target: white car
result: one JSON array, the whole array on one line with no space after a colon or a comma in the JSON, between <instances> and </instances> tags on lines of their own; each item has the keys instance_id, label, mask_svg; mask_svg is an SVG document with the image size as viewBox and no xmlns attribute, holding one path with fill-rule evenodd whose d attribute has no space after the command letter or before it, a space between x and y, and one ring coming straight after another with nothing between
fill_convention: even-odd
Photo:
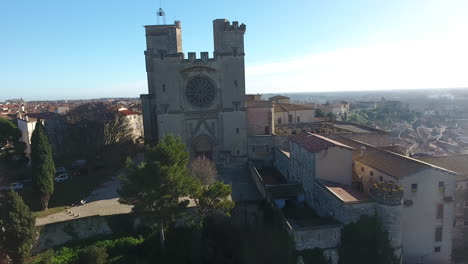
<instances>
[{"instance_id":1,"label":"white car","mask_svg":"<svg viewBox=\"0 0 468 264\"><path fill-rule=\"evenodd\" d=\"M58 182L63 182L69 180L69 175L65 173L66 174L61 174L54 178L55 182L60 183Z\"/></svg>"},{"instance_id":2,"label":"white car","mask_svg":"<svg viewBox=\"0 0 468 264\"><path fill-rule=\"evenodd\" d=\"M12 183L6 186L1 187L0 190L5 191L11 190L18 191L23 189L23 184L19 183L15 182L17 183Z\"/></svg>"},{"instance_id":3,"label":"white car","mask_svg":"<svg viewBox=\"0 0 468 264\"><path fill-rule=\"evenodd\" d=\"M57 168L56 169L56 175L60 175L65 173L68 171L63 167L59 167Z\"/></svg>"}]
</instances>

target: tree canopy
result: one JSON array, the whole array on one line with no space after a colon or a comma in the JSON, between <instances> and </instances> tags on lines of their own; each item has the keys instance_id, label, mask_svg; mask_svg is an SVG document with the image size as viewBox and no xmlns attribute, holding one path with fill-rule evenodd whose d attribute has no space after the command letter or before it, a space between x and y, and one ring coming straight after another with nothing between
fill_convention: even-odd
<instances>
[{"instance_id":1,"label":"tree canopy","mask_svg":"<svg viewBox=\"0 0 468 264\"><path fill-rule=\"evenodd\" d=\"M0 156L3 156L13 150L18 154L24 154L24 142L19 141L21 137L21 132L15 124L9 120L0 117Z\"/></svg>"},{"instance_id":2,"label":"tree canopy","mask_svg":"<svg viewBox=\"0 0 468 264\"><path fill-rule=\"evenodd\" d=\"M91 164L95 161L97 157L104 157L111 160L111 158L126 153L128 149L127 143L131 142L131 130L129 122L127 118L119 113L114 109L103 103L89 103L78 106L67 113L65 120L65 130L64 145L68 147L63 150L65 155L72 159L80 158L87 159Z\"/></svg>"},{"instance_id":3,"label":"tree canopy","mask_svg":"<svg viewBox=\"0 0 468 264\"><path fill-rule=\"evenodd\" d=\"M372 264L376 263L389 264L397 264L401 262L396 257L389 241L388 232L384 229L382 224L377 215L369 216L363 215L357 222L348 224L343 228L341 238L340 259L340 263L349 263Z\"/></svg>"},{"instance_id":4,"label":"tree canopy","mask_svg":"<svg viewBox=\"0 0 468 264\"><path fill-rule=\"evenodd\" d=\"M127 166L128 170L125 177L121 181L122 186L120 192L120 202L122 203L134 205L133 212L158 212L152 215L159 227L165 227L182 214L189 203L189 199L183 199L183 197L188 197L190 191L193 187L194 182L192 178L187 177L188 173L187 165L189 158L188 153L184 151L185 146L180 140L170 136L166 136L163 141L154 147L148 147L145 156L145 162L137 165L128 159Z\"/></svg>"},{"instance_id":5,"label":"tree canopy","mask_svg":"<svg viewBox=\"0 0 468 264\"><path fill-rule=\"evenodd\" d=\"M168 135L155 147L148 147L145 156L145 162L139 164L135 164L130 160L128 160L127 169L128 167L127 175L122 180L122 186L120 192L120 202L134 205L133 211L138 212L157 212L152 217L158 226L164 228L173 222L184 213L190 199L196 204L195 209L196 216L194 217L195 223L201 224L206 217L214 214L228 215L230 210L234 207L234 202L228 199L231 193L231 187L218 181L211 184L205 184L196 177L191 177L188 166L189 158L189 153L185 151L185 146L179 138Z\"/></svg>"},{"instance_id":6,"label":"tree canopy","mask_svg":"<svg viewBox=\"0 0 468 264\"><path fill-rule=\"evenodd\" d=\"M23 201L21 197L14 191L10 191L0 198L0 259L5 259L7 255L14 263L24 263L25 259L29 257L30 250L34 242L36 233L35 224L35 218L28 207Z\"/></svg>"},{"instance_id":7,"label":"tree canopy","mask_svg":"<svg viewBox=\"0 0 468 264\"><path fill-rule=\"evenodd\" d=\"M41 206L43 210L47 210L50 197L54 191L54 187L55 165L52 156L52 151L43 125L39 119L37 122L31 138L31 161L33 189L40 198Z\"/></svg>"},{"instance_id":8,"label":"tree canopy","mask_svg":"<svg viewBox=\"0 0 468 264\"><path fill-rule=\"evenodd\" d=\"M204 184L210 184L214 183L217 179L217 170L215 164L210 160L206 158L201 157L197 157L197 158L191 161L189 165L190 173L191 176L199 180Z\"/></svg>"}]
</instances>

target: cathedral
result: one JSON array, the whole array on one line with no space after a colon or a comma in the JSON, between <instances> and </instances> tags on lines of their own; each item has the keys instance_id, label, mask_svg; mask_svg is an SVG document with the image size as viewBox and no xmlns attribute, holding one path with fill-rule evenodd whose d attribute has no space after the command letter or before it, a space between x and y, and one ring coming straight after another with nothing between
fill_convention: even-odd
<instances>
[{"instance_id":1,"label":"cathedral","mask_svg":"<svg viewBox=\"0 0 468 264\"><path fill-rule=\"evenodd\" d=\"M231 23L225 19L217 19L213 21L214 51L212 58L208 52L201 52L198 58L196 52L188 52L186 57L182 50L182 31L180 21L175 21L173 25L153 25L145 26L147 48L145 54L148 85L148 94L141 95L143 110L144 133L146 142L156 142L168 134L180 137L185 144L192 157L203 156L218 162L227 162L247 159L247 144L245 94L244 37L246 26L235 21Z\"/></svg>"}]
</instances>

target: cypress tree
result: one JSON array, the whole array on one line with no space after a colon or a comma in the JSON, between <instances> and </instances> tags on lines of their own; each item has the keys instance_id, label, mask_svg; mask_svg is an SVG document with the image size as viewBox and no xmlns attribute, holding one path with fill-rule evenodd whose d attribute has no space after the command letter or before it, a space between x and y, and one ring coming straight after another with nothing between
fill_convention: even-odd
<instances>
[{"instance_id":1,"label":"cypress tree","mask_svg":"<svg viewBox=\"0 0 468 264\"><path fill-rule=\"evenodd\" d=\"M45 129L40 120L38 120L31 138L31 160L33 189L40 198L41 206L42 210L47 210L49 200L54 190L54 184L55 166L52 157L52 151L46 134Z\"/></svg>"},{"instance_id":2,"label":"cypress tree","mask_svg":"<svg viewBox=\"0 0 468 264\"><path fill-rule=\"evenodd\" d=\"M25 259L29 257L31 248L34 242L36 234L35 223L35 219L28 206L23 201L21 197L14 191L8 191L4 196L0 198L0 258L5 259L9 258L14 263L25 263Z\"/></svg>"}]
</instances>

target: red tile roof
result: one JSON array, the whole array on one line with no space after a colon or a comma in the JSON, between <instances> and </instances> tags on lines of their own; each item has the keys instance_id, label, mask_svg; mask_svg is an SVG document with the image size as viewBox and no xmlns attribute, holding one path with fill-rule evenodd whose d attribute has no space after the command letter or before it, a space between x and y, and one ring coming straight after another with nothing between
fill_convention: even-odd
<instances>
[{"instance_id":1,"label":"red tile roof","mask_svg":"<svg viewBox=\"0 0 468 264\"><path fill-rule=\"evenodd\" d=\"M301 105L294 104L278 103L277 103L274 108L274 111L277 112L287 112L292 111L309 110L315 110L314 108Z\"/></svg>"},{"instance_id":2,"label":"red tile roof","mask_svg":"<svg viewBox=\"0 0 468 264\"><path fill-rule=\"evenodd\" d=\"M354 148L334 140L332 140L323 136L311 133L302 133L288 138L293 142L314 153L316 153L329 148L330 147L337 147L346 148L350 150L354 150Z\"/></svg>"}]
</instances>

